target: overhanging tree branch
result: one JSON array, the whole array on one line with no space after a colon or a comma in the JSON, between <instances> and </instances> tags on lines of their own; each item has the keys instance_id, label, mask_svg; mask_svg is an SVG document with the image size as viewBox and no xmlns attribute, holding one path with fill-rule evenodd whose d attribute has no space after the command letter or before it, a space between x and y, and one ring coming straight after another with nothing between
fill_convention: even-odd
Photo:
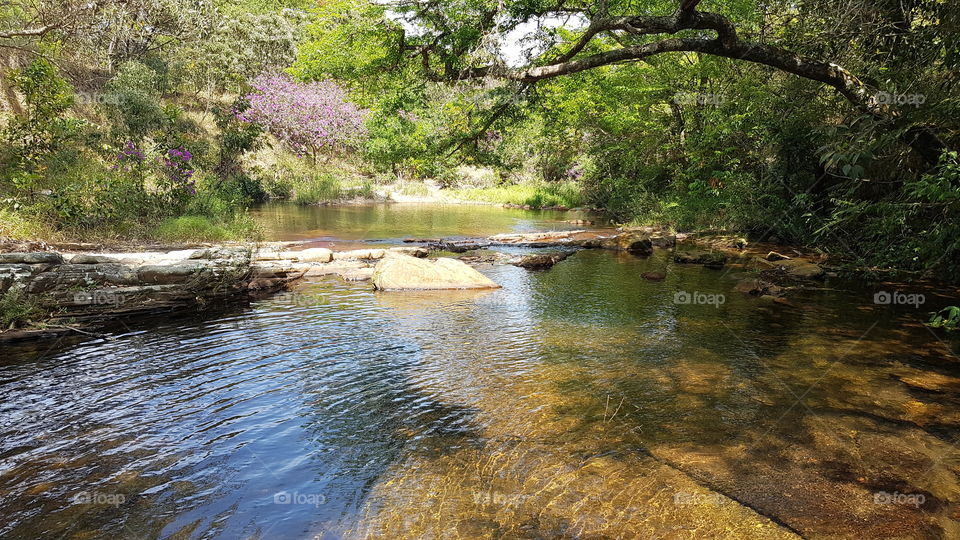
<instances>
[{"instance_id":1,"label":"overhanging tree branch","mask_svg":"<svg viewBox=\"0 0 960 540\"><path fill-rule=\"evenodd\" d=\"M862 112L893 125L899 116L898 112L878 99L876 92L846 69L834 63L815 60L775 46L745 41L738 37L735 25L724 15L695 11L699 0L684 0L678 10L670 16L638 16L602 17L592 20L583 34L567 52L547 64L511 70L502 66L471 67L454 74L445 73L447 79L465 79L483 77L492 77L532 84L538 81L614 64L640 61L655 55L674 52L694 52L760 64L831 86ZM716 32L716 38L698 37L676 37L639 45L629 46L581 57L577 57L597 34L617 31L635 35L675 34L686 30L710 30ZM936 164L940 156L948 148L943 140L929 127L919 126L909 129L900 140L910 146L929 163ZM429 70L429 60L425 57L423 66Z\"/></svg>"}]
</instances>

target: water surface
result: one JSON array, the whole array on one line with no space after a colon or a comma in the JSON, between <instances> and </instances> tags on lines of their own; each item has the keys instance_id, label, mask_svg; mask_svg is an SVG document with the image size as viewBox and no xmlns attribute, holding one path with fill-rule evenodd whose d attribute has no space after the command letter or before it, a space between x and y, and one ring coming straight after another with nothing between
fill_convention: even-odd
<instances>
[{"instance_id":1,"label":"water surface","mask_svg":"<svg viewBox=\"0 0 960 540\"><path fill-rule=\"evenodd\" d=\"M299 206L281 202L262 205L252 210L252 214L264 228L270 240L300 240L354 242L365 241L400 243L405 238L432 239L444 237L482 237L504 233L521 233L551 230L566 230L584 228L567 222L576 219L601 220L584 212L573 212L509 209L491 205L477 204L467 205L455 204L395 203L330 206Z\"/></svg>"},{"instance_id":2,"label":"water surface","mask_svg":"<svg viewBox=\"0 0 960 540\"><path fill-rule=\"evenodd\" d=\"M735 293L736 273L672 264L663 250L648 259L586 250L542 273L503 265L480 268L504 288L479 292L375 293L368 285L329 278L305 283L293 294L182 318L127 323L109 338L3 347L0 379L0 538L793 538L958 538L960 383L957 344L919 324L934 306L958 301L931 293L922 309L874 305L874 289L834 280L826 285L840 290L795 292L787 306ZM676 304L677 293L725 295L720 305ZM665 282L645 282L640 273L666 270Z\"/></svg>"}]
</instances>

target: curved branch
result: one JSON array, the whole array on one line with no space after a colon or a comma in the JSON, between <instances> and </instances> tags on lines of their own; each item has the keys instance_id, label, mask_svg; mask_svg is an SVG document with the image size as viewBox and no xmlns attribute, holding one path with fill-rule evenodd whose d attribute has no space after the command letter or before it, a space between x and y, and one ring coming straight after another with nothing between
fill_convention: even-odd
<instances>
[{"instance_id":1,"label":"curved branch","mask_svg":"<svg viewBox=\"0 0 960 540\"><path fill-rule=\"evenodd\" d=\"M11 39L17 37L33 37L42 36L58 28L61 26L52 24L40 27L9 31L5 32L0 32L0 39Z\"/></svg>"},{"instance_id":2,"label":"curved branch","mask_svg":"<svg viewBox=\"0 0 960 540\"><path fill-rule=\"evenodd\" d=\"M831 86L857 108L881 121L894 121L900 115L887 104L879 102L875 91L843 67L833 63L811 59L782 48L739 40L732 22L721 14L695 12L696 1L689 1L672 16L643 16L602 18L593 21L571 50L549 64L519 69L506 69L499 66L478 67L463 71L456 77L462 79L491 76L531 84L541 80L566 75L617 63L639 61L658 54L674 52L694 52L760 64ZM673 34L689 29L712 30L717 32L717 38L670 38L646 44L625 47L575 59L592 38L602 32L618 30L640 35L657 34ZM928 163L936 164L941 154L948 149L947 144L931 129L925 126L912 128L900 139L919 153Z\"/></svg>"}]
</instances>

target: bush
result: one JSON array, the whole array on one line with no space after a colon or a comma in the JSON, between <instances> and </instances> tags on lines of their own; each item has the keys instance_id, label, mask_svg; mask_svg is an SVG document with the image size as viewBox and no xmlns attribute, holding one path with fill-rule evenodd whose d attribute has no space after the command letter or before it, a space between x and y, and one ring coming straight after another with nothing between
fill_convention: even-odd
<instances>
[{"instance_id":1,"label":"bush","mask_svg":"<svg viewBox=\"0 0 960 540\"><path fill-rule=\"evenodd\" d=\"M160 128L167 122L167 115L160 103L160 78L154 70L139 62L131 61L121 65L115 76L108 81L105 87L104 111L114 124L120 135L140 141L152 131Z\"/></svg>"},{"instance_id":2,"label":"bush","mask_svg":"<svg viewBox=\"0 0 960 540\"><path fill-rule=\"evenodd\" d=\"M32 207L58 228L80 233L95 228L110 228L125 222L131 224L148 217L157 210L157 206L144 189L141 182L134 174L110 167L96 160L82 158L60 180L48 196L38 199Z\"/></svg>"},{"instance_id":3,"label":"bush","mask_svg":"<svg viewBox=\"0 0 960 540\"><path fill-rule=\"evenodd\" d=\"M3 131L4 149L2 157L5 181L15 194L32 196L39 187L43 178L43 173L57 157L60 152L69 151L68 144L78 136L82 122L65 118L65 114L73 102L72 88L58 73L56 68L45 59L37 59L22 70L12 72L9 77L11 85L23 95L26 106L23 114L11 118Z\"/></svg>"},{"instance_id":4,"label":"bush","mask_svg":"<svg viewBox=\"0 0 960 540\"><path fill-rule=\"evenodd\" d=\"M252 218L245 214L235 214L228 218L191 215L169 218L161 222L157 228L155 236L160 239L173 242L194 241L215 242L256 239L260 236L260 230Z\"/></svg>"},{"instance_id":5,"label":"bush","mask_svg":"<svg viewBox=\"0 0 960 540\"><path fill-rule=\"evenodd\" d=\"M254 123L240 121L238 116L249 109L250 103L245 97L238 98L228 109L218 109L214 111L217 125L220 131L218 136L219 148L219 159L216 170L219 175L224 176L238 174L240 168L239 159L247 152L255 149L260 146L260 137L262 133L260 126Z\"/></svg>"},{"instance_id":6,"label":"bush","mask_svg":"<svg viewBox=\"0 0 960 540\"><path fill-rule=\"evenodd\" d=\"M20 289L11 289L0 295L0 330L17 327L43 315L43 310L40 308L39 301L36 295L29 295L25 293Z\"/></svg>"},{"instance_id":7,"label":"bush","mask_svg":"<svg viewBox=\"0 0 960 540\"><path fill-rule=\"evenodd\" d=\"M339 180L331 174L325 173L314 175L300 181L293 189L293 201L299 204L315 204L323 202L334 201L343 198L344 191Z\"/></svg>"},{"instance_id":8,"label":"bush","mask_svg":"<svg viewBox=\"0 0 960 540\"><path fill-rule=\"evenodd\" d=\"M584 200L581 187L575 182L560 182L552 183L540 182L534 183L507 185L479 188L456 189L449 192L451 197L456 199L504 204L528 205L535 208L554 206L565 206L569 208L581 206Z\"/></svg>"}]
</instances>

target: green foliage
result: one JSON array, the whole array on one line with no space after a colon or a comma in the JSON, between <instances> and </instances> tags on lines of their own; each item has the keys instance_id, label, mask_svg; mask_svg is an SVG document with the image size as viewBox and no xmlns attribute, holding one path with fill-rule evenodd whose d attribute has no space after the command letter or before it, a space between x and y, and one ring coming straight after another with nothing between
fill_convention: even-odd
<instances>
[{"instance_id":1,"label":"green foliage","mask_svg":"<svg viewBox=\"0 0 960 540\"><path fill-rule=\"evenodd\" d=\"M226 219L206 216L189 215L165 219L158 225L155 236L160 239L173 242L184 241L193 241L216 242L236 240L246 240L258 238L260 233L256 223L248 216L244 214L235 214Z\"/></svg>"},{"instance_id":2,"label":"green foliage","mask_svg":"<svg viewBox=\"0 0 960 540\"><path fill-rule=\"evenodd\" d=\"M0 295L0 330L21 326L33 320L41 317L43 313L36 295L28 295L21 289L11 289Z\"/></svg>"},{"instance_id":3,"label":"green foliage","mask_svg":"<svg viewBox=\"0 0 960 540\"><path fill-rule=\"evenodd\" d=\"M262 130L258 124L240 121L236 115L246 110L249 106L249 102L241 96L226 108L219 108L214 111L217 126L219 130L218 140L219 146L219 159L216 169L219 174L225 176L239 173L240 166L239 160L245 153L257 149L262 143Z\"/></svg>"},{"instance_id":4,"label":"green foliage","mask_svg":"<svg viewBox=\"0 0 960 540\"><path fill-rule=\"evenodd\" d=\"M73 102L72 87L59 75L55 66L45 59L37 59L21 70L11 72L8 77L12 87L22 94L25 104L24 113L11 118L2 133L4 146L2 158L5 171L4 175L15 192L32 194L37 188L43 172L49 165L48 161L64 149L67 144L78 136L82 123L64 116Z\"/></svg>"},{"instance_id":5,"label":"green foliage","mask_svg":"<svg viewBox=\"0 0 960 540\"><path fill-rule=\"evenodd\" d=\"M155 70L139 62L131 61L121 65L116 75L107 82L105 89L104 110L121 135L136 140L141 140L151 132L161 128L169 119L160 102L160 78Z\"/></svg>"},{"instance_id":6,"label":"green foliage","mask_svg":"<svg viewBox=\"0 0 960 540\"><path fill-rule=\"evenodd\" d=\"M401 62L400 40L403 35L398 24L386 18L387 5L361 0L334 0L319 4L313 13L313 18L306 28L306 40L299 49L297 60L290 70L301 80L337 79L348 82L361 103L367 106L373 105L388 85L397 84L402 75L398 76L392 68Z\"/></svg>"},{"instance_id":7,"label":"green foliage","mask_svg":"<svg viewBox=\"0 0 960 540\"><path fill-rule=\"evenodd\" d=\"M931 314L931 320L927 323L930 327L937 328L941 328L952 331L960 329L960 307L954 306L950 306L938 312Z\"/></svg>"},{"instance_id":8,"label":"green foliage","mask_svg":"<svg viewBox=\"0 0 960 540\"><path fill-rule=\"evenodd\" d=\"M25 69L12 72L10 76L10 81L18 91L22 93L26 104L26 117L37 122L50 121L60 118L73 102L73 92L69 84L59 75L56 67L46 59L41 58L31 62Z\"/></svg>"},{"instance_id":9,"label":"green foliage","mask_svg":"<svg viewBox=\"0 0 960 540\"><path fill-rule=\"evenodd\" d=\"M227 7L230 13L222 15L203 40L185 43L179 53L183 61L173 64L176 74L186 87L202 91L228 90L235 91L243 90L244 83L262 73L274 71L287 67L295 59L295 53L305 16L303 11L279 8L267 11L246 12L238 6L232 4Z\"/></svg>"},{"instance_id":10,"label":"green foliage","mask_svg":"<svg viewBox=\"0 0 960 540\"><path fill-rule=\"evenodd\" d=\"M838 185L835 196L830 201L830 211L820 227L814 231L813 239L823 243L831 242L850 250L854 261L863 264L875 264L922 272L944 279L952 279L960 270L960 200L959 168L956 153L946 153L937 169L917 179L904 182L900 190L863 200L859 183L846 183Z\"/></svg>"},{"instance_id":11,"label":"green foliage","mask_svg":"<svg viewBox=\"0 0 960 540\"><path fill-rule=\"evenodd\" d=\"M297 183L293 189L293 201L299 204L314 204L339 200L344 194L343 189L339 180L331 174L322 173L320 174L314 174L303 178Z\"/></svg>"},{"instance_id":12,"label":"green foliage","mask_svg":"<svg viewBox=\"0 0 960 540\"><path fill-rule=\"evenodd\" d=\"M565 206L569 208L577 207L583 205L583 198L580 186L574 182L549 183L542 182L474 188L456 189L449 191L449 197L460 200L486 202L500 204L529 205L534 208L553 206Z\"/></svg>"},{"instance_id":13,"label":"green foliage","mask_svg":"<svg viewBox=\"0 0 960 540\"><path fill-rule=\"evenodd\" d=\"M57 228L70 230L80 234L86 231L114 225L122 225L129 217L141 215L156 206L135 176L109 168L95 161L80 161L70 170L60 185L48 196L38 201L34 207L37 212L47 217Z\"/></svg>"}]
</instances>

